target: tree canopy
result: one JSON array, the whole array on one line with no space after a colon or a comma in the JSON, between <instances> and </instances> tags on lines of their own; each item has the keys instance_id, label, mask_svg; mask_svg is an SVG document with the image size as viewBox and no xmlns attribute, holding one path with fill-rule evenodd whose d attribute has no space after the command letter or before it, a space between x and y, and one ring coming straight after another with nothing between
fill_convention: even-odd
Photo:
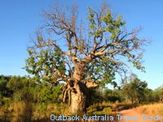
<instances>
[{"instance_id":1,"label":"tree canopy","mask_svg":"<svg viewBox=\"0 0 163 122\"><path fill-rule=\"evenodd\" d=\"M64 11L64 9L58 7L54 7L50 10L44 12L44 16L46 20L44 28L46 34L40 32L36 34L36 39L33 46L28 49L29 56L26 62L26 68L27 72L36 76L43 82L44 81L55 83L57 84L59 81L63 81L67 82L68 79L73 78L77 80L84 80L86 81L91 80L104 85L110 82L114 79L116 73L120 74L125 73L128 69L126 62L130 62L135 67L138 69L144 69L141 63L142 55L142 47L145 41L137 36L138 30L136 29L130 32L127 32L125 26L126 24L123 20L121 16L113 16L110 9L106 5L102 5L99 10L95 10L91 8L88 9L88 14L87 18L88 26L83 26L79 21L77 14L78 13L77 8L73 6L69 11ZM45 37L48 33L52 34L53 38Z\"/></svg>"}]
</instances>

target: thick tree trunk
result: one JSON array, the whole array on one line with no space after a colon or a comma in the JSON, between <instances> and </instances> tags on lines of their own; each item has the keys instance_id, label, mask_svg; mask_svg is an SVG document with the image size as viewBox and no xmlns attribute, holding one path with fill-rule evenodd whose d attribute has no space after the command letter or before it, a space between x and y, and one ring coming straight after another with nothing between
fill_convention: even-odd
<instances>
[{"instance_id":1,"label":"thick tree trunk","mask_svg":"<svg viewBox=\"0 0 163 122\"><path fill-rule=\"evenodd\" d=\"M71 93L70 99L71 101L70 105L70 109L73 115L74 114L81 114L85 112L86 112L86 105L88 98L87 100L88 94L88 89L84 83L83 82L84 77L85 79L85 74L86 66L85 62L79 61L80 62L75 62L75 64L73 76L74 82L73 89Z\"/></svg>"},{"instance_id":2,"label":"thick tree trunk","mask_svg":"<svg viewBox=\"0 0 163 122\"><path fill-rule=\"evenodd\" d=\"M82 114L86 112L86 108L89 106L90 100L90 94L89 92L91 88L93 88L97 87L97 84L92 82L88 81L86 83L79 81L70 80L66 86L65 90L63 92L63 102L67 102L70 108L71 113L74 114Z\"/></svg>"},{"instance_id":3,"label":"thick tree trunk","mask_svg":"<svg viewBox=\"0 0 163 122\"><path fill-rule=\"evenodd\" d=\"M67 98L69 100L67 101L69 104L71 113L74 114L82 114L86 112L86 108L89 104L89 88L93 88L97 86L98 85L93 82L89 81L85 82L85 76L86 66L85 62L79 61L81 62L75 62L74 73L73 71L72 79L71 79L67 82L66 89L63 94L65 94L62 96L64 96L63 100L65 103Z\"/></svg>"},{"instance_id":4,"label":"thick tree trunk","mask_svg":"<svg viewBox=\"0 0 163 122\"><path fill-rule=\"evenodd\" d=\"M88 96L88 90L85 85L81 82L80 81L77 83L75 83L73 89L74 87L74 91L71 92L70 101L71 99L70 107L70 111L71 109L72 114L81 114L85 112L86 112L86 105L88 98L87 100Z\"/></svg>"},{"instance_id":5,"label":"thick tree trunk","mask_svg":"<svg viewBox=\"0 0 163 122\"><path fill-rule=\"evenodd\" d=\"M86 108L89 106L90 102L90 89L93 88L97 87L97 84L93 82L89 81L85 82L86 83L79 81L78 82L74 82L74 85L71 92L70 97L70 109L73 115L74 114L82 114L86 112Z\"/></svg>"},{"instance_id":6,"label":"thick tree trunk","mask_svg":"<svg viewBox=\"0 0 163 122\"><path fill-rule=\"evenodd\" d=\"M84 80L86 66L84 62L79 61L75 61L74 64L75 64L74 71L72 77L67 83L66 88L63 92L63 100L65 103L67 99L68 105L69 103L71 113L74 114L81 114L85 112L86 112L86 106L88 95L88 89L84 83L83 82L83 78Z\"/></svg>"}]
</instances>

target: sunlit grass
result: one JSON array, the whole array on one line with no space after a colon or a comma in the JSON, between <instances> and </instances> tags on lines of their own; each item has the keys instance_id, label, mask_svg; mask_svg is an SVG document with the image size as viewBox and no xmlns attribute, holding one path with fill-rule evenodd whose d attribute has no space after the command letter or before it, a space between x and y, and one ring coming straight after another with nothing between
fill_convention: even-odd
<instances>
[{"instance_id":1,"label":"sunlit grass","mask_svg":"<svg viewBox=\"0 0 163 122\"><path fill-rule=\"evenodd\" d=\"M39 104L29 104L29 105L26 103L21 101L19 102L13 102L6 106L0 107L0 116L4 116L9 117L10 120L12 120L12 122L20 120L20 121L24 119L28 119L28 115L29 117L29 119L34 120L42 119L47 118L45 119L49 118L52 113L56 115L59 115L64 113L64 115L70 115L70 112L68 108L67 104L59 103L55 103L43 104L45 103ZM89 115L91 115L95 114L99 115L108 114L106 115L114 114L114 109L121 107L129 109L133 108L133 105L125 103L113 103L115 104L108 102L103 102L99 103L95 103L88 108L87 111ZM154 103L156 104L143 105L139 107L134 108L138 113L143 114L152 115L156 115L163 116L163 103Z\"/></svg>"},{"instance_id":2,"label":"sunlit grass","mask_svg":"<svg viewBox=\"0 0 163 122\"><path fill-rule=\"evenodd\" d=\"M156 103L154 104L144 105L136 108L137 111L142 113L143 114L154 115L158 115L163 117L163 103Z\"/></svg>"}]
</instances>

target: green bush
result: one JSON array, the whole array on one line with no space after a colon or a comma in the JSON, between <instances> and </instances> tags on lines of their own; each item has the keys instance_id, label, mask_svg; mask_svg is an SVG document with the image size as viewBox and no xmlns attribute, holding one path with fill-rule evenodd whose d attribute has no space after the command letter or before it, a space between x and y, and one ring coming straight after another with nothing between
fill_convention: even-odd
<instances>
[{"instance_id":1,"label":"green bush","mask_svg":"<svg viewBox=\"0 0 163 122\"><path fill-rule=\"evenodd\" d=\"M40 103L45 102L59 102L59 96L61 93L61 85L59 85L54 87L48 86L37 86L34 91L36 93L33 93L34 99L34 101L36 101Z\"/></svg>"}]
</instances>

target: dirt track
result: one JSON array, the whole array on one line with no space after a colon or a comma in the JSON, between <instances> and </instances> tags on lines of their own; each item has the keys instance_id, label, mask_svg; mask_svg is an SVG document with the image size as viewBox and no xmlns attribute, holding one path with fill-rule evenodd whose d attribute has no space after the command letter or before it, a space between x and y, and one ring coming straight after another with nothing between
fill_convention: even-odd
<instances>
[{"instance_id":1,"label":"dirt track","mask_svg":"<svg viewBox=\"0 0 163 122\"><path fill-rule=\"evenodd\" d=\"M163 117L153 116L142 114L138 112L134 109L129 109L131 110L125 110L120 112L122 118L121 119L119 122L163 122Z\"/></svg>"}]
</instances>

